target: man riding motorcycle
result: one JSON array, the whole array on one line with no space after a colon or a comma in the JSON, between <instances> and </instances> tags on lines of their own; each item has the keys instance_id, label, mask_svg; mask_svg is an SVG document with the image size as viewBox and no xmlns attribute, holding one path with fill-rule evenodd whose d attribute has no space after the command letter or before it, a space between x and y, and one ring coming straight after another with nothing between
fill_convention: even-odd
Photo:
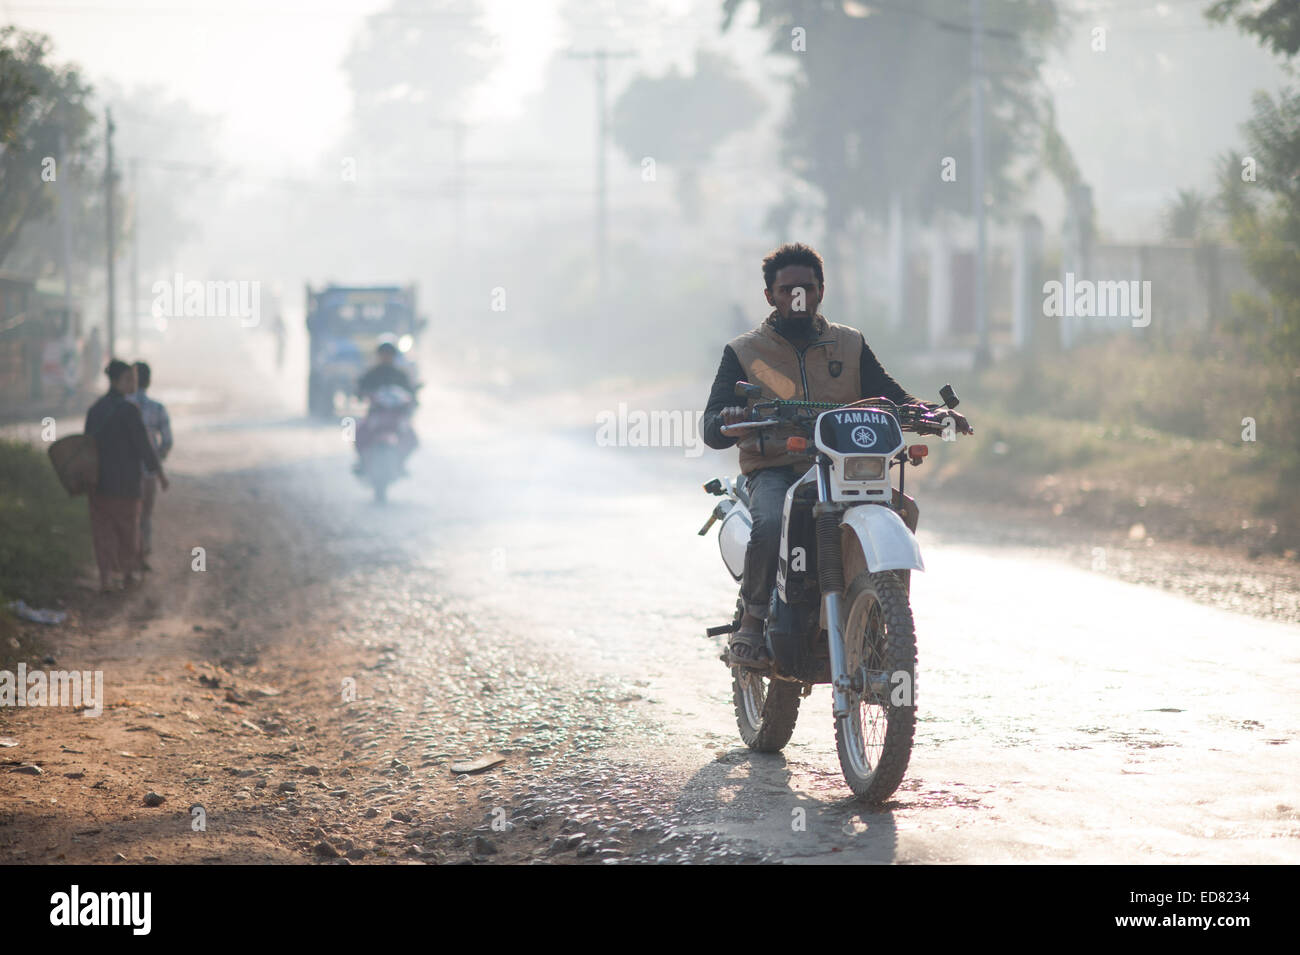
<instances>
[{"instance_id":1,"label":"man riding motorcycle","mask_svg":"<svg viewBox=\"0 0 1300 955\"><path fill-rule=\"evenodd\" d=\"M356 390L357 397L368 400L382 388L393 386L399 387L414 396L415 389L406 371L396 364L399 354L395 338L389 334L380 337L376 350L377 362L360 377ZM377 415L373 403L370 411L357 427L356 446L358 457L353 469L359 476L362 472L361 456L368 443L372 441L380 427L390 425L389 417ZM408 419L403 422L400 445L403 463L417 443ZM405 473L404 463L401 471Z\"/></svg>"},{"instance_id":2,"label":"man riding motorcycle","mask_svg":"<svg viewBox=\"0 0 1300 955\"><path fill-rule=\"evenodd\" d=\"M718 451L737 443L737 439L721 434L721 426L743 421L747 410L734 404L736 383L743 380L762 387L762 400L778 399L846 403L880 395L900 404L920 404L885 371L857 329L829 322L817 311L825 292L822 257L813 249L801 243L785 243L762 260L766 301L774 308L762 324L732 340L724 349L702 422L704 442ZM740 467L746 478L753 524L746 553L741 590L744 607L739 629L731 636L731 657L742 665L761 667L767 663L763 628L776 575L784 499L789 487L807 471L807 458L786 452L784 433L758 433L739 439ZM965 418L950 410L957 431L969 431Z\"/></svg>"},{"instance_id":3,"label":"man riding motorcycle","mask_svg":"<svg viewBox=\"0 0 1300 955\"><path fill-rule=\"evenodd\" d=\"M414 391L408 374L396 364L399 353L396 341L392 335L384 335L379 338L376 353L378 362L364 373L359 380L356 391L357 396L364 399L381 387L388 385L397 385L413 393Z\"/></svg>"}]
</instances>

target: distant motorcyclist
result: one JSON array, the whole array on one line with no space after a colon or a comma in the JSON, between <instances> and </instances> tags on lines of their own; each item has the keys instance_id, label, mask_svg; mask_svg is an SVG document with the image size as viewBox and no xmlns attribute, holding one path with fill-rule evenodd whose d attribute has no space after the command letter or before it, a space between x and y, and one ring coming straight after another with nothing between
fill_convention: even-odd
<instances>
[{"instance_id":1,"label":"distant motorcyclist","mask_svg":"<svg viewBox=\"0 0 1300 955\"><path fill-rule=\"evenodd\" d=\"M356 392L358 397L365 398L380 388L389 385L396 385L414 394L414 390L408 374L396 364L399 352L395 339L389 334L380 337L376 352L378 361L359 378Z\"/></svg>"},{"instance_id":2,"label":"distant motorcyclist","mask_svg":"<svg viewBox=\"0 0 1300 955\"><path fill-rule=\"evenodd\" d=\"M393 335L380 336L376 351L378 361L360 377L356 390L357 397L371 402L368 412L357 428L355 443L358 456L353 468L354 473L361 475L363 471L363 455L367 446L386 430L397 433L402 455L401 473L405 474L405 460L418 443L410 423L410 413L414 406L415 387L406 371L397 365L399 352ZM396 407L377 408L374 399L377 393L392 388L401 388L410 398L400 398Z\"/></svg>"}]
</instances>

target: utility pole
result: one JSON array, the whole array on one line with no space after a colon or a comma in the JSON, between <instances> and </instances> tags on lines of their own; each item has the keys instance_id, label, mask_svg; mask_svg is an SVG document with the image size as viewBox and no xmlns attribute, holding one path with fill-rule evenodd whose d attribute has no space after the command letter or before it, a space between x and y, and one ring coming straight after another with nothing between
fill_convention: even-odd
<instances>
[{"instance_id":1,"label":"utility pole","mask_svg":"<svg viewBox=\"0 0 1300 955\"><path fill-rule=\"evenodd\" d=\"M975 358L975 369L982 369L990 362L989 322L987 292L987 231L985 197L985 160L983 35L984 31L982 0L970 0L972 27L971 75L972 91L972 169L973 211L976 229L975 272L975 314L978 343Z\"/></svg>"},{"instance_id":2,"label":"utility pole","mask_svg":"<svg viewBox=\"0 0 1300 955\"><path fill-rule=\"evenodd\" d=\"M467 190L465 152L468 125L463 119L449 120L433 120L430 125L434 128L450 129L453 158L453 188L454 200L453 233L448 239L444 262L450 273L434 280L455 284L455 289L442 288L438 300L448 305L450 309L458 318L462 318L466 309L471 306L462 286L471 275L464 270L469 260L467 234Z\"/></svg>"},{"instance_id":3,"label":"utility pole","mask_svg":"<svg viewBox=\"0 0 1300 955\"><path fill-rule=\"evenodd\" d=\"M455 188L455 216L457 240L463 243L467 224L466 210L467 200L466 192L465 159L466 124L460 119L451 124Z\"/></svg>"},{"instance_id":4,"label":"utility pole","mask_svg":"<svg viewBox=\"0 0 1300 955\"><path fill-rule=\"evenodd\" d=\"M139 243L140 221L139 162L138 157L131 157L129 164L132 200L130 221L131 235L131 265L129 310L132 330L132 353L138 357L140 352Z\"/></svg>"},{"instance_id":5,"label":"utility pole","mask_svg":"<svg viewBox=\"0 0 1300 955\"><path fill-rule=\"evenodd\" d=\"M61 261L64 283L64 312L65 318L64 331L65 339L76 339L81 332L73 318L72 287L72 247L70 211L70 192L71 186L65 174L59 194L59 220L61 243ZM67 117L65 109L59 132L59 163L65 171L70 168L67 141Z\"/></svg>"},{"instance_id":6,"label":"utility pole","mask_svg":"<svg viewBox=\"0 0 1300 955\"><path fill-rule=\"evenodd\" d=\"M73 397L82 380L82 364L83 356L80 346L81 323L80 316L74 317L72 285L72 252L71 193L74 188L66 173L70 169L68 142L69 111L65 102L60 111L59 137L59 165L65 172L64 178L60 182L58 200L58 220L60 232L61 264L63 275L63 311L61 360L63 393L66 399Z\"/></svg>"},{"instance_id":7,"label":"utility pole","mask_svg":"<svg viewBox=\"0 0 1300 955\"><path fill-rule=\"evenodd\" d=\"M115 306L115 224L113 206L114 171L113 166L113 136L115 129L111 116L111 110L106 107L106 162L104 183L106 208L107 235L107 353L110 359L116 357L115 342L116 319Z\"/></svg>"},{"instance_id":8,"label":"utility pole","mask_svg":"<svg viewBox=\"0 0 1300 955\"><path fill-rule=\"evenodd\" d=\"M601 47L590 51L570 51L567 55L571 58L592 60L595 67L596 102L597 110L595 217L595 233L597 276L596 309L598 321L605 311L608 288L607 162L608 138L607 69L608 60L630 58L635 55L633 51L614 51Z\"/></svg>"},{"instance_id":9,"label":"utility pole","mask_svg":"<svg viewBox=\"0 0 1300 955\"><path fill-rule=\"evenodd\" d=\"M466 226L466 168L464 156L468 125L464 120L434 120L429 124L433 128L450 130L453 159L453 188L455 200L455 211L454 226L458 237L463 234Z\"/></svg>"},{"instance_id":10,"label":"utility pole","mask_svg":"<svg viewBox=\"0 0 1300 955\"><path fill-rule=\"evenodd\" d=\"M985 194L986 145L984 97L985 74L983 44L985 34L1008 40L1016 40L1019 36L1013 29L985 28L983 0L970 0L970 26L944 21L935 21L941 28L957 32L971 32L972 146L972 210L976 227L975 272L975 311L978 342L975 357L975 368L983 368L991 359L987 285L987 232Z\"/></svg>"}]
</instances>

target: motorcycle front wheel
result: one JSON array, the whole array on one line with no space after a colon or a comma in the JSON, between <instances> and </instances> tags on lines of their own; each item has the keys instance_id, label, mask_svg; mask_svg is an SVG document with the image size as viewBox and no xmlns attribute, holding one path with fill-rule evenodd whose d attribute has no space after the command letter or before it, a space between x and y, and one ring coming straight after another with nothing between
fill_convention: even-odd
<instances>
[{"instance_id":1,"label":"motorcycle front wheel","mask_svg":"<svg viewBox=\"0 0 1300 955\"><path fill-rule=\"evenodd\" d=\"M872 573L864 571L856 576L845 592L843 633L846 667L852 681L849 714L835 720L837 749L844 778L857 798L869 803L881 803L896 791L908 767L915 730L917 651L914 624L906 587L898 575L891 571Z\"/></svg>"},{"instance_id":2,"label":"motorcycle front wheel","mask_svg":"<svg viewBox=\"0 0 1300 955\"><path fill-rule=\"evenodd\" d=\"M397 449L386 444L382 444L368 450L364 458L364 470L373 487L375 504L387 503L388 486L397 478L400 467L400 460Z\"/></svg>"}]
</instances>

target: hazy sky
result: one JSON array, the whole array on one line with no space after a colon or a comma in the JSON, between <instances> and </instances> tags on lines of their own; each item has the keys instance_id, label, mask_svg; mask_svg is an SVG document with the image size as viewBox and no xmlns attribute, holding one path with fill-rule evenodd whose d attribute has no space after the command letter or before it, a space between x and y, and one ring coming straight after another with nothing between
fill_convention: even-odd
<instances>
[{"instance_id":1,"label":"hazy sky","mask_svg":"<svg viewBox=\"0 0 1300 955\"><path fill-rule=\"evenodd\" d=\"M79 62L92 80L106 75L124 86L160 84L199 110L223 116L221 143L227 157L242 164L294 169L304 167L339 136L351 102L340 66L366 15L386 8L388 0L39 0L11 3L0 0L2 19L53 36L57 60ZM517 107L521 97L538 84L545 61L560 40L554 3L549 0L482 0L488 29L500 37L500 65L477 107L485 117L506 117Z\"/></svg>"},{"instance_id":2,"label":"hazy sky","mask_svg":"<svg viewBox=\"0 0 1300 955\"><path fill-rule=\"evenodd\" d=\"M199 110L220 116L219 157L200 157L285 173L307 172L339 140L351 104L340 65L366 15L386 8L385 0L0 0L0 18L53 36L57 60L79 62L92 81L108 77L125 87L158 84ZM1044 75L1056 98L1059 124L1096 196L1103 229L1115 238L1155 237L1158 210L1178 187L1210 185L1212 157L1241 142L1238 126L1249 114L1251 93L1258 88L1274 89L1284 80L1277 59L1229 27L1212 27L1200 15L1210 0L1082 0L1062 6L1074 12L1075 29ZM590 11L576 44L636 42L636 68L660 73L666 61L680 56L684 66L697 41L730 51L752 74L761 59L754 34L741 28L719 37L721 0L482 0L488 29L500 38L498 66L474 107L476 123L509 119L540 83L548 58L566 42L559 9ZM1092 49L1091 28L1107 27L1106 50ZM1055 203L1048 183L1041 202Z\"/></svg>"}]
</instances>

